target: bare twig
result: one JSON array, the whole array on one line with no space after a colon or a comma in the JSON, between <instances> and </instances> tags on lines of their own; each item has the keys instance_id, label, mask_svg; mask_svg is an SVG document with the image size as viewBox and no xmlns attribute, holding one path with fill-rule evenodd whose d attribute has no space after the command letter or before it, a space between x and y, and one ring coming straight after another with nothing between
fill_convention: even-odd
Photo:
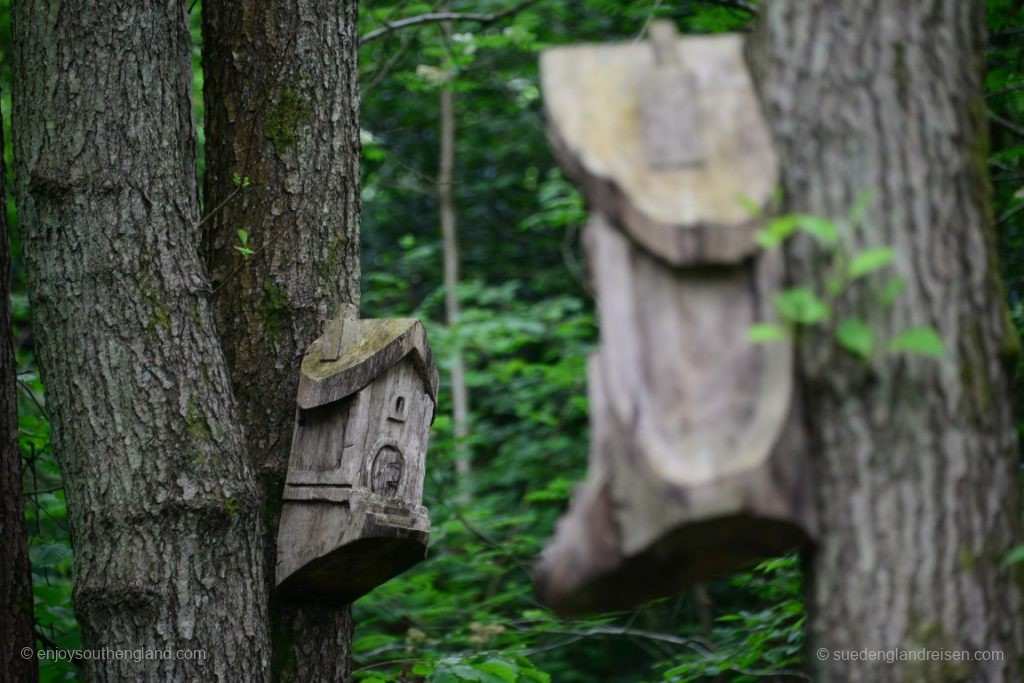
<instances>
[{"instance_id":1,"label":"bare twig","mask_svg":"<svg viewBox=\"0 0 1024 683\"><path fill-rule=\"evenodd\" d=\"M747 12L753 14L757 14L759 11L758 7L750 3L743 0L697 0L706 4L717 5L723 7Z\"/></svg>"},{"instance_id":2,"label":"bare twig","mask_svg":"<svg viewBox=\"0 0 1024 683\"><path fill-rule=\"evenodd\" d=\"M23 380L18 379L17 384L29 397L35 405L45 420L50 421L46 408L41 403L32 390Z\"/></svg>"},{"instance_id":3,"label":"bare twig","mask_svg":"<svg viewBox=\"0 0 1024 683\"><path fill-rule=\"evenodd\" d=\"M413 664L427 662L432 660L421 658L416 659L410 658L408 659L404 659L392 660L374 663L362 666L357 668L352 671L353 674L364 671L397 664Z\"/></svg>"},{"instance_id":4,"label":"bare twig","mask_svg":"<svg viewBox=\"0 0 1024 683\"><path fill-rule=\"evenodd\" d=\"M231 192L205 216L203 217L193 225L193 229L197 229L201 226L229 203L241 190L242 186L238 186Z\"/></svg>"},{"instance_id":5,"label":"bare twig","mask_svg":"<svg viewBox=\"0 0 1024 683\"><path fill-rule=\"evenodd\" d=\"M363 35L360 39L360 45L364 45L390 32L408 27L431 23L450 21L470 21L486 25L513 15L525 9L538 0L523 0L523 1L503 11L488 14L484 13L434 12L401 19L393 22L384 22L383 25Z\"/></svg>"},{"instance_id":6,"label":"bare twig","mask_svg":"<svg viewBox=\"0 0 1024 683\"><path fill-rule=\"evenodd\" d=\"M63 485L58 485L50 488L28 491L24 495L28 497L50 493L58 491L63 490Z\"/></svg>"},{"instance_id":7,"label":"bare twig","mask_svg":"<svg viewBox=\"0 0 1024 683\"><path fill-rule=\"evenodd\" d=\"M1012 93L1024 90L1024 83L1018 83L1018 84L1007 86L1001 89L986 93L986 98L993 98Z\"/></svg>"},{"instance_id":8,"label":"bare twig","mask_svg":"<svg viewBox=\"0 0 1024 683\"><path fill-rule=\"evenodd\" d=\"M1024 138L1024 129L1012 121L1009 120L990 110L988 116L990 120L1001 128L1019 137Z\"/></svg>"},{"instance_id":9,"label":"bare twig","mask_svg":"<svg viewBox=\"0 0 1024 683\"><path fill-rule=\"evenodd\" d=\"M996 223L997 226L1001 225L1017 214L1024 210L1024 201L1016 206L1002 214L997 220Z\"/></svg>"}]
</instances>

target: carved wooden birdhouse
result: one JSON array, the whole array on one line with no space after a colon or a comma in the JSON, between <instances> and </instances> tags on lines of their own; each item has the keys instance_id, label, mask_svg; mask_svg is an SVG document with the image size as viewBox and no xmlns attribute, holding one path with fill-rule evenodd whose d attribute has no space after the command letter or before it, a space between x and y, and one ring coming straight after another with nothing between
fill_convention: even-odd
<instances>
[{"instance_id":1,"label":"carved wooden birdhouse","mask_svg":"<svg viewBox=\"0 0 1024 683\"><path fill-rule=\"evenodd\" d=\"M626 607L809 541L813 531L801 432L793 395L791 343L755 344L748 340L751 326L775 321L774 298L780 284L781 266L777 253L761 253L754 237L760 225L748 205L768 206L778 181L777 161L744 60L739 35L679 39L670 24L652 26L652 42L550 49L542 56L541 73L552 147L569 176L581 187L591 214L583 238L597 299L601 346L588 362L591 444L588 472L537 568L541 599L565 615Z\"/></svg>"},{"instance_id":2,"label":"carved wooden birdhouse","mask_svg":"<svg viewBox=\"0 0 1024 683\"><path fill-rule=\"evenodd\" d=\"M353 316L330 321L323 336L312 344L302 361L297 401L297 419L286 481L278 537L277 586L292 595L352 601L426 557L430 525L427 511L421 504L429 430L435 413L438 378L424 329L418 321L410 319L359 320Z\"/></svg>"}]
</instances>

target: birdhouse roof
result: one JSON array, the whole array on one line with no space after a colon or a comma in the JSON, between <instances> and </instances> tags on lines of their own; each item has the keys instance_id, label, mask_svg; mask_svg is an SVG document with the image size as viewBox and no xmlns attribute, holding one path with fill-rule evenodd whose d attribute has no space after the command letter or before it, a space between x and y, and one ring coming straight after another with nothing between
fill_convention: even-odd
<instances>
[{"instance_id":1,"label":"birdhouse roof","mask_svg":"<svg viewBox=\"0 0 1024 683\"><path fill-rule=\"evenodd\" d=\"M417 319L351 319L344 321L346 342L336 360L323 361L321 354L325 338L318 338L309 348L302 362L297 401L300 408L308 409L341 400L364 388L379 376L408 356L423 380L424 389L436 405L438 378L425 330Z\"/></svg>"}]
</instances>

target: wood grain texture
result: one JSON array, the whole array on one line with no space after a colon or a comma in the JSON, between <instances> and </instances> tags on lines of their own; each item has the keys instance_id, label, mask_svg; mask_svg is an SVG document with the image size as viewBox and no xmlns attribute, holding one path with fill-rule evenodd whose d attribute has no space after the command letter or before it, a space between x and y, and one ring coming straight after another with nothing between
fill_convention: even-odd
<instances>
[{"instance_id":1,"label":"wood grain texture","mask_svg":"<svg viewBox=\"0 0 1024 683\"><path fill-rule=\"evenodd\" d=\"M653 46L645 43L555 48L542 53L541 76L552 147L567 173L582 188L590 206L600 211L652 254L674 265L721 263L736 263L755 254L754 232L758 226L744 207L744 196L759 207L768 203L777 182L777 162L744 61L740 36L692 37L677 41L678 67L656 66ZM694 121L691 126L671 124L662 131L644 130L645 100L650 114L659 109L649 104L660 95L672 102L679 84L691 83L695 101L686 103ZM695 146L694 137L699 137L702 163L686 164L652 164L648 149L654 146ZM653 116L652 125L665 117Z\"/></svg>"},{"instance_id":2,"label":"wood grain texture","mask_svg":"<svg viewBox=\"0 0 1024 683\"><path fill-rule=\"evenodd\" d=\"M800 347L798 370L809 430L821 539L808 576L809 648L1000 650L998 660L884 663L876 661L819 662L813 678L824 681L940 681L1005 682L1022 680L1021 656L1024 651L1020 573L1002 563L1010 547L1020 542L1019 455L1008 380L1019 346L1006 312L995 247L987 162L987 122L983 88L984 4L983 0L776 0L764 5L763 20L750 51L768 118L785 167L784 189L789 209L840 219L857 249L887 245L896 252L895 271L907 280L906 292L875 321L877 335L890 337L916 325L936 328L947 350L940 360L890 355L865 368L824 338L813 337ZM819 254L795 244L786 264L796 282L816 282ZM842 219L865 191L874 195L860 226L847 225ZM856 296L843 302L837 315L864 315L870 304Z\"/></svg>"}]
</instances>

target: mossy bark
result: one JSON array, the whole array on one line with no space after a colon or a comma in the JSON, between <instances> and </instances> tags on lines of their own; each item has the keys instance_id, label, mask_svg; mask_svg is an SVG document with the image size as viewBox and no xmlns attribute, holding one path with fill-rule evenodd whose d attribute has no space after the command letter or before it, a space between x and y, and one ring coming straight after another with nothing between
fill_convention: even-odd
<instances>
[{"instance_id":1,"label":"mossy bark","mask_svg":"<svg viewBox=\"0 0 1024 683\"><path fill-rule=\"evenodd\" d=\"M983 101L984 2L980 0L777 0L767 3L749 55L783 162L785 195L789 209L841 219L857 248L888 245L896 251L895 270L907 279L907 289L887 311L864 311L871 298L844 302L837 315L876 315L880 337L891 337L913 326L932 326L944 340L946 352L941 359L882 355L868 367L843 352L827 334L811 334L801 346L799 366L812 449L821 542L809 565L809 657L819 681L1021 681L1022 628L1020 588L1003 559L1019 537L1018 454L1004 355L1010 336L994 249L987 166L987 126ZM903 662L835 660L834 651L893 650L999 651L994 660ZM792 279L802 283L820 281L819 258L808 245L794 244L787 258ZM859 228L843 220L865 191L874 197Z\"/></svg>"},{"instance_id":2,"label":"mossy bark","mask_svg":"<svg viewBox=\"0 0 1024 683\"><path fill-rule=\"evenodd\" d=\"M299 366L305 348L321 333L324 321L343 303L359 304L359 148L356 1L207 0L203 5L206 147L204 251L214 288L214 311L246 427L250 452L268 502L266 552L267 580L273 581L277 521L293 426ZM351 619L349 605L299 605L275 601L271 610L276 680L344 680L350 677ZM238 228L247 230L253 255L246 258L236 249Z\"/></svg>"},{"instance_id":3,"label":"mossy bark","mask_svg":"<svg viewBox=\"0 0 1024 683\"><path fill-rule=\"evenodd\" d=\"M47 389L54 447L63 471L74 550L74 599L85 648L206 650L206 658L85 660L86 678L92 681L193 680L266 680L270 658L261 499L208 300L210 289L201 260L192 103L191 41L184 5L179 2L104 1L69 5L56 0L14 3L12 65L16 190L29 282L37 356Z\"/></svg>"}]
</instances>

